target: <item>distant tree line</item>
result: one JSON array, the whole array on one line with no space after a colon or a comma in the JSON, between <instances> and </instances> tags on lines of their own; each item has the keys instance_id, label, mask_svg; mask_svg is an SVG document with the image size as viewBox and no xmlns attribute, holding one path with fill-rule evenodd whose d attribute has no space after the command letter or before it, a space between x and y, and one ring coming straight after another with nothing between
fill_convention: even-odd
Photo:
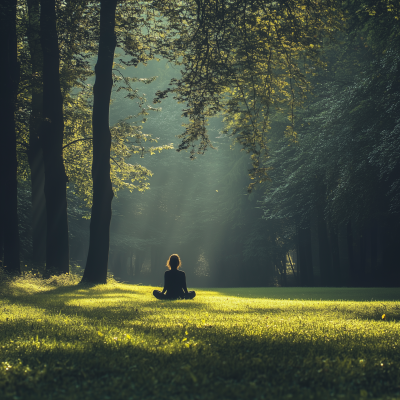
<instances>
[{"instance_id":1,"label":"distant tree line","mask_svg":"<svg viewBox=\"0 0 400 400\"><path fill-rule=\"evenodd\" d=\"M345 8L348 17L346 30L326 47L326 67L313 78L314 96L310 96L297 116L296 125L297 134L295 138L275 136L270 145L270 158L266 163L271 181L267 183L263 201L264 219L280 223L291 231L287 245L297 251L299 283L306 286L399 286L400 272L397 246L400 240L400 119L400 22L400 7L392 2L351 2ZM277 130L282 123L278 119L275 124Z\"/></svg>"}]
</instances>

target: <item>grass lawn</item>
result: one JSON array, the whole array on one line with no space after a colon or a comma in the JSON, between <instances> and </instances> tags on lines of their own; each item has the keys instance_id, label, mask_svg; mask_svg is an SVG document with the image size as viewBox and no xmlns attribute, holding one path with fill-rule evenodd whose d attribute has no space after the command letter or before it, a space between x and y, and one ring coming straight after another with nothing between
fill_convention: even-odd
<instances>
[{"instance_id":1,"label":"grass lawn","mask_svg":"<svg viewBox=\"0 0 400 400\"><path fill-rule=\"evenodd\" d=\"M400 289L302 288L244 288L198 290L195 300L159 301L151 296L152 287L113 283L91 287L72 285L74 277L45 282L32 277L17 280L7 287L0 287L0 399L7 399L232 399L400 399Z\"/></svg>"}]
</instances>

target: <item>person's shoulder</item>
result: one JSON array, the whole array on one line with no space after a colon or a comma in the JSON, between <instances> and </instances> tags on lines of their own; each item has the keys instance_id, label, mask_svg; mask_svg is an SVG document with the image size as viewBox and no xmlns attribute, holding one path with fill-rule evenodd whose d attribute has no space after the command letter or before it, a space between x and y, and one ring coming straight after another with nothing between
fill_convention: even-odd
<instances>
[{"instance_id":1,"label":"person's shoulder","mask_svg":"<svg viewBox=\"0 0 400 400\"><path fill-rule=\"evenodd\" d=\"M185 275L185 272L181 270L178 270L179 273Z\"/></svg>"}]
</instances>

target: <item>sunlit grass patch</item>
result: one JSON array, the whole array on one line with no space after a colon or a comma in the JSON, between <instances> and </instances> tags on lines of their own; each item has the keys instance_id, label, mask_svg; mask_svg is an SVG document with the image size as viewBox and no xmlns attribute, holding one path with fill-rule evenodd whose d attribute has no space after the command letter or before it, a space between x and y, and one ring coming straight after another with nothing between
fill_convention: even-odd
<instances>
[{"instance_id":1,"label":"sunlit grass patch","mask_svg":"<svg viewBox=\"0 0 400 400\"><path fill-rule=\"evenodd\" d=\"M270 399L283 398L306 399L341 398L345 399L374 398L400 398L399 350L400 340L400 305L398 289L338 289L338 300L334 300L334 289L320 288L259 288L198 290L195 300L158 301L151 296L152 287L114 283L90 287L73 284L75 277L63 277L56 285L31 278L13 282L7 295L1 298L0 333L1 364L0 369L0 391L6 399L61 399L65 398L160 399L183 398L216 399ZM371 298L380 300L364 301Z\"/></svg>"}]
</instances>

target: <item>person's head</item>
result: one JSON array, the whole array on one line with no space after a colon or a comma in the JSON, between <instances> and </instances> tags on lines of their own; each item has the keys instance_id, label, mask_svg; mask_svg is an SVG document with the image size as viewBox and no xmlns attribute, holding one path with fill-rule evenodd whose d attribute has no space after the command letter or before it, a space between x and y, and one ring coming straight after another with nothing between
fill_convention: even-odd
<instances>
[{"instance_id":1,"label":"person's head","mask_svg":"<svg viewBox=\"0 0 400 400\"><path fill-rule=\"evenodd\" d=\"M169 258L166 265L170 270L177 270L181 266L181 262L180 258L178 254L172 254Z\"/></svg>"}]
</instances>

